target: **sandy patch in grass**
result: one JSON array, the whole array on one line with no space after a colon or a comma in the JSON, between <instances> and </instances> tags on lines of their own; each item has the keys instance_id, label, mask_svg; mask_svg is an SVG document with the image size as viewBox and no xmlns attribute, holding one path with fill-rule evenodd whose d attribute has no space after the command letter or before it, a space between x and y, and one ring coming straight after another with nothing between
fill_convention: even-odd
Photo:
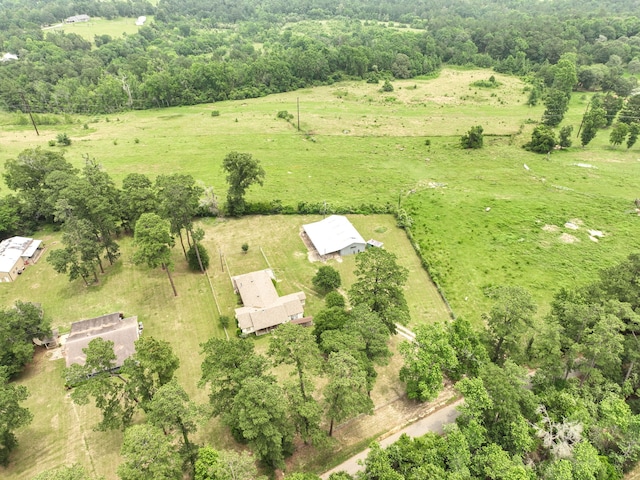
<instances>
[{"instance_id":1,"label":"sandy patch in grass","mask_svg":"<svg viewBox=\"0 0 640 480\"><path fill-rule=\"evenodd\" d=\"M576 224L572 222L566 222L564 225L564 227L572 230L578 230L580 227Z\"/></svg>"},{"instance_id":2,"label":"sandy patch in grass","mask_svg":"<svg viewBox=\"0 0 640 480\"><path fill-rule=\"evenodd\" d=\"M553 233L557 233L560 229L558 226L549 224L547 224L542 227L542 230L548 232Z\"/></svg>"},{"instance_id":3,"label":"sandy patch in grass","mask_svg":"<svg viewBox=\"0 0 640 480\"><path fill-rule=\"evenodd\" d=\"M583 168L592 168L594 169L598 168L594 166L593 165L585 163L576 163L572 165Z\"/></svg>"},{"instance_id":4,"label":"sandy patch in grass","mask_svg":"<svg viewBox=\"0 0 640 480\"><path fill-rule=\"evenodd\" d=\"M574 236L567 233L563 233L559 238L559 240L563 243L570 244L574 243L579 242L579 239Z\"/></svg>"}]
</instances>

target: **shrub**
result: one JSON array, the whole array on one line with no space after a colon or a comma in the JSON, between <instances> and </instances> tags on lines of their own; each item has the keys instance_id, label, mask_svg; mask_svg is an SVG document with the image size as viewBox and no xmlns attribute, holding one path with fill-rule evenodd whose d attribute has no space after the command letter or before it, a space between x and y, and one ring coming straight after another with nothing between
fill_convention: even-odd
<instances>
[{"instance_id":1,"label":"shrub","mask_svg":"<svg viewBox=\"0 0 640 480\"><path fill-rule=\"evenodd\" d=\"M553 150L557 142L556 141L555 135L552 129L544 125L539 125L533 130L531 141L523 146L526 150L538 153L548 153Z\"/></svg>"},{"instance_id":2,"label":"shrub","mask_svg":"<svg viewBox=\"0 0 640 480\"><path fill-rule=\"evenodd\" d=\"M248 253L247 252L249 248L249 246L247 242L246 242L242 244L241 248L244 253Z\"/></svg>"},{"instance_id":3,"label":"shrub","mask_svg":"<svg viewBox=\"0 0 640 480\"><path fill-rule=\"evenodd\" d=\"M224 328L224 329L228 328L231 321L231 319L230 317L225 315L221 315L219 318L219 322L220 326Z\"/></svg>"},{"instance_id":4,"label":"shrub","mask_svg":"<svg viewBox=\"0 0 640 480\"><path fill-rule=\"evenodd\" d=\"M195 242L187 252L187 259L189 267L192 271L200 271L200 267L197 254L195 250ZM198 247L198 251L200 255L200 259L204 268L207 269L210 263L210 259L209 255L207 251L201 243L197 243Z\"/></svg>"},{"instance_id":5,"label":"shrub","mask_svg":"<svg viewBox=\"0 0 640 480\"><path fill-rule=\"evenodd\" d=\"M385 81L381 89L382 92L392 92L394 89L393 85L388 81L390 80L385 80Z\"/></svg>"},{"instance_id":6,"label":"shrub","mask_svg":"<svg viewBox=\"0 0 640 480\"><path fill-rule=\"evenodd\" d=\"M466 134L461 137L460 141L463 148L468 149L477 149L482 148L483 144L483 127L479 125L471 128Z\"/></svg>"},{"instance_id":7,"label":"shrub","mask_svg":"<svg viewBox=\"0 0 640 480\"><path fill-rule=\"evenodd\" d=\"M220 111L219 110L215 110L211 111L211 117L216 117L220 116Z\"/></svg>"},{"instance_id":8,"label":"shrub","mask_svg":"<svg viewBox=\"0 0 640 480\"><path fill-rule=\"evenodd\" d=\"M337 291L333 290L326 294L325 300L326 308L335 308L333 307L341 308L345 308L346 302L344 296Z\"/></svg>"},{"instance_id":9,"label":"shrub","mask_svg":"<svg viewBox=\"0 0 640 480\"><path fill-rule=\"evenodd\" d=\"M572 143L571 136L573 129L573 125L568 125L563 127L562 127L559 133L559 143L560 147L565 148L569 148Z\"/></svg>"},{"instance_id":10,"label":"shrub","mask_svg":"<svg viewBox=\"0 0 640 480\"><path fill-rule=\"evenodd\" d=\"M286 110L282 110L284 111L279 111L277 114L277 118L283 119L289 121L287 120L293 119L293 114L288 114L290 113Z\"/></svg>"},{"instance_id":11,"label":"shrub","mask_svg":"<svg viewBox=\"0 0 640 480\"><path fill-rule=\"evenodd\" d=\"M51 147L54 147L56 145L56 141L52 139L48 141L48 145Z\"/></svg>"},{"instance_id":12,"label":"shrub","mask_svg":"<svg viewBox=\"0 0 640 480\"><path fill-rule=\"evenodd\" d=\"M57 143L62 146L68 146L71 144L71 140L67 134L65 133L61 133L57 135Z\"/></svg>"},{"instance_id":13,"label":"shrub","mask_svg":"<svg viewBox=\"0 0 640 480\"><path fill-rule=\"evenodd\" d=\"M331 266L321 266L312 280L313 285L322 292L328 292L335 289L339 288L341 284L341 280L339 272Z\"/></svg>"}]
</instances>

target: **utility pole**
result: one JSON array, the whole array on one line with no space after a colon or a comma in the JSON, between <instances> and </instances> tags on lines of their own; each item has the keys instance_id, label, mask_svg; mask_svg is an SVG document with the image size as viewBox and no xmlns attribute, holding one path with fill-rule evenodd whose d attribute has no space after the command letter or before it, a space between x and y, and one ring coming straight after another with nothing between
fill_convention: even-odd
<instances>
[{"instance_id":1,"label":"utility pole","mask_svg":"<svg viewBox=\"0 0 640 480\"><path fill-rule=\"evenodd\" d=\"M39 136L39 133L36 124L32 115L30 107L28 103L25 98L24 94L21 92L20 94L22 98L25 109L29 115L34 128L36 132L37 136Z\"/></svg>"}]
</instances>

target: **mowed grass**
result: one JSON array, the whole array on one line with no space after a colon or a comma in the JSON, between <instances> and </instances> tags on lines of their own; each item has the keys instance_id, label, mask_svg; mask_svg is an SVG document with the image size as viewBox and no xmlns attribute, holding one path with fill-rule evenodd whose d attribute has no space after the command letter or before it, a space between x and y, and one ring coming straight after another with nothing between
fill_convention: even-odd
<instances>
[{"instance_id":1,"label":"mowed grass","mask_svg":"<svg viewBox=\"0 0 640 480\"><path fill-rule=\"evenodd\" d=\"M314 315L323 307L324 301L312 288L311 280L320 264L309 262L306 249L299 235L302 224L320 220L319 216L261 216L237 220L207 219L200 223L206 233L204 244L212 257L208 273L215 295L215 301L207 277L186 270L180 246L176 245L174 252L175 269L174 276L179 296L173 297L166 274L159 269L153 270L131 264L132 242L128 237L120 239L122 258L101 277L99 285L87 287L80 281L69 282L65 276L56 274L44 258L26 270L16 282L2 285L0 296L4 305L11 305L17 300L40 302L53 326L66 333L73 321L115 311L137 316L144 324L144 334L170 342L181 363L177 378L196 402L207 403L207 392L197 387L201 372L200 344L213 336L224 338L224 333L218 323L218 304L223 314L231 315L238 302L228 276L271 267L278 277L277 289L282 295L303 289L307 295L306 314ZM93 406L75 407L63 386L62 375L64 360L50 360L59 351L39 351L35 359L18 381L29 389L31 396L25 404L35 416L32 424L18 432L20 446L13 455L11 467L1 473L8 479L29 478L39 472L64 463L81 463L89 470L110 479L115 478L122 436L119 432L94 432L92 428L100 418ZM406 293L411 309L412 325L446 319L448 314L402 231L396 228L393 216L350 216L363 236L373 236L398 255L398 262L410 271ZM238 448L215 419L202 426L198 440L222 448ZM341 272L345 292L353 281L354 257L347 257L343 261L329 263ZM386 398L400 387L396 377L380 385L380 398ZM58 233L42 232L38 237L43 238L49 251L60 247ZM268 339L267 335L255 341L260 352L266 350ZM242 253L241 246L246 241L249 245L248 253ZM37 463L32 452L38 452Z\"/></svg>"},{"instance_id":2,"label":"mowed grass","mask_svg":"<svg viewBox=\"0 0 640 480\"><path fill-rule=\"evenodd\" d=\"M140 26L135 25L137 18L129 18L121 17L110 20L98 17L93 17L87 22L80 22L68 24L64 23L58 24L54 26L42 28L46 32L55 32L60 31L66 33L75 33L93 44L95 35L108 35L115 39L127 35L132 35L138 32ZM148 16L145 24L149 24L153 20L153 16Z\"/></svg>"}]
</instances>

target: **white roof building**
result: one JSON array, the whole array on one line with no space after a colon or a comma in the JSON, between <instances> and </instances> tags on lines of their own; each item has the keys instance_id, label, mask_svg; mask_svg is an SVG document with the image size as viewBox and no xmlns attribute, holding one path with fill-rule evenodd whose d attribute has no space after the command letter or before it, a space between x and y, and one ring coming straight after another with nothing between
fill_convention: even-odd
<instances>
[{"instance_id":1,"label":"white roof building","mask_svg":"<svg viewBox=\"0 0 640 480\"><path fill-rule=\"evenodd\" d=\"M364 251L367 243L345 216L337 215L332 215L318 222L303 225L304 230L319 254L324 255L335 253L342 255L347 255L357 253Z\"/></svg>"},{"instance_id":2,"label":"white roof building","mask_svg":"<svg viewBox=\"0 0 640 480\"><path fill-rule=\"evenodd\" d=\"M89 15L85 14L79 14L81 15L77 15L69 17L65 19L65 23L73 23L84 22L88 22L90 19Z\"/></svg>"},{"instance_id":3,"label":"white roof building","mask_svg":"<svg viewBox=\"0 0 640 480\"><path fill-rule=\"evenodd\" d=\"M4 54L0 59L1 62L5 62L13 60L18 60L19 57L16 55L8 52Z\"/></svg>"},{"instance_id":4,"label":"white roof building","mask_svg":"<svg viewBox=\"0 0 640 480\"><path fill-rule=\"evenodd\" d=\"M139 16L137 20L136 21L136 26L143 26L146 21L146 16Z\"/></svg>"},{"instance_id":5,"label":"white roof building","mask_svg":"<svg viewBox=\"0 0 640 480\"><path fill-rule=\"evenodd\" d=\"M30 238L15 236L0 242L0 282L7 282L14 281L29 263L35 263L39 255L38 251L43 241Z\"/></svg>"}]
</instances>

